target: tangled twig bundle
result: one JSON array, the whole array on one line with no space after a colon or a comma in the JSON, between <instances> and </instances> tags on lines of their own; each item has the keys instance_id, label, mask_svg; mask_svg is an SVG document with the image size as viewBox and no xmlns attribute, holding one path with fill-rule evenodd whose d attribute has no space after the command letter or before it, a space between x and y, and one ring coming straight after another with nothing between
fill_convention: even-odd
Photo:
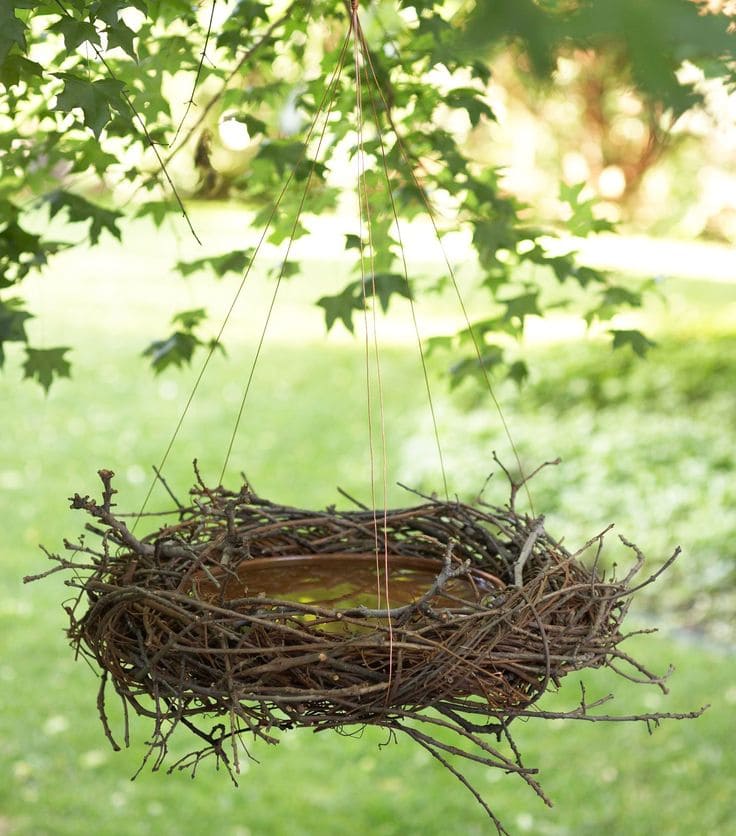
<instances>
[{"instance_id":1,"label":"tangled twig bundle","mask_svg":"<svg viewBox=\"0 0 736 836\"><path fill-rule=\"evenodd\" d=\"M617 717L589 713L611 697L587 705L584 692L580 704L570 712L541 711L534 703L569 671L604 665L627 677L666 689L663 681L621 650L622 625L633 591L653 581L677 556L644 582L633 585L644 556L627 541L637 558L631 571L622 580L606 580L596 568L605 532L585 545L596 550L595 564L589 569L546 533L542 519L516 513L514 484L510 504L504 508L424 499L419 506L377 514L371 510L314 512L276 505L254 495L246 485L237 494L220 487L211 491L199 479L189 507L180 507L175 521L138 540L114 510L111 471L99 471L104 487L102 503L75 494L71 505L96 519L88 528L99 537L98 545L65 542L70 558L49 554L55 565L48 572L71 570L69 585L78 589L77 605L68 608L71 645L97 663L102 672L98 709L108 739L117 748L106 714L106 687L109 681L128 708L155 721L149 753L157 769L164 762L172 733L183 726L202 744L169 768L193 769L209 754L237 774L239 750L247 733L275 744L274 732L305 726L317 731L369 724L408 735L461 780L504 833L499 821L457 765L463 758L518 774L549 804L531 769L525 766L508 730L515 717L656 721L697 716L701 712ZM370 577L373 606L366 605L364 577ZM457 737L448 744L447 730Z\"/></svg>"}]
</instances>

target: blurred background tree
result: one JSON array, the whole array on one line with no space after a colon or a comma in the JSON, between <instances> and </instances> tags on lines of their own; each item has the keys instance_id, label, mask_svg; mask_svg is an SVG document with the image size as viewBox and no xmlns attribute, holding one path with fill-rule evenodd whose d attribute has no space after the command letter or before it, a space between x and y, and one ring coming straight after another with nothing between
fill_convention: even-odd
<instances>
[{"instance_id":1,"label":"blurred background tree","mask_svg":"<svg viewBox=\"0 0 736 836\"><path fill-rule=\"evenodd\" d=\"M651 235L704 236L723 241L734 240L733 190L723 187L734 151L733 119L736 112L730 93L732 79L721 64L709 62L707 41L716 32L696 31L689 43L677 43L659 22L670 19L667 25L687 32L686 18L676 21L682 10L677 4L648 5L637 12L634 4L619 3L614 14L620 17L621 33L636 32L636 38L592 38L576 37L573 46L557 52L553 73L535 72L523 51L494 51L494 87L490 93L495 112L505 114L500 127L514 125L518 130L505 132L516 137L526 126L524 142L506 141L489 153L507 158L515 172L511 187L527 202L544 206L544 195L553 192L560 175L569 183L584 181L602 200L607 218L623 222L623 229L646 229ZM719 1L700 3L700 12L732 17L734 5ZM488 157L488 132L480 130L474 150L483 159ZM660 69L655 68L655 54L662 60Z\"/></svg>"}]
</instances>

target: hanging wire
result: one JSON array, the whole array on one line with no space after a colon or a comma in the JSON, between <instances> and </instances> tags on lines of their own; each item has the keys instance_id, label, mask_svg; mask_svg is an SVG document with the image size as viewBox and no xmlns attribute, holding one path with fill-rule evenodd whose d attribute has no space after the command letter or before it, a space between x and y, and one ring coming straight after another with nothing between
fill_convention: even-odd
<instances>
[{"instance_id":1,"label":"hanging wire","mask_svg":"<svg viewBox=\"0 0 736 836\"><path fill-rule=\"evenodd\" d=\"M361 94L359 80L357 51L354 57L356 72L357 148L356 156L357 164L357 186L356 190L359 232L359 261L364 323L364 347L369 463L370 495L370 506L373 511L374 547L376 558L377 596L378 606L380 606L381 596L378 526L375 477L375 459L373 421L373 402L370 360L370 331L368 317L368 300L366 290L366 273L365 262L363 197L361 188L365 188L361 166L364 162L363 154L362 117L360 100ZM355 10L351 9L351 28L355 25ZM357 38L354 42L354 50L357 50Z\"/></svg>"},{"instance_id":2,"label":"hanging wire","mask_svg":"<svg viewBox=\"0 0 736 836\"><path fill-rule=\"evenodd\" d=\"M375 99L366 67L366 57L364 52L364 79L370 98L376 132L379 143L382 169L395 226L402 266L402 273L406 286L413 327L418 349L432 423L435 442L438 456L445 499L449 500L448 482L437 417L422 338L419 326L413 286L410 280L403 237L389 172L385 144ZM361 47L364 51L364 43L361 28Z\"/></svg>"},{"instance_id":3,"label":"hanging wire","mask_svg":"<svg viewBox=\"0 0 736 836\"><path fill-rule=\"evenodd\" d=\"M319 155L325 138L344 65L349 39L349 32L343 44L333 76L328 87L331 95L325 115L324 122L314 154L305 185L289 236L285 253L270 302L263 328L261 332L242 397L241 402L223 463L219 478L221 484L231 455L242 419L255 372L260 357L290 254L295 238L300 218L303 211ZM309 141L316 124L316 119L305 142L305 148ZM318 119L324 105L324 98L316 114ZM255 261L257 250L252 257Z\"/></svg>"},{"instance_id":4,"label":"hanging wire","mask_svg":"<svg viewBox=\"0 0 736 836\"><path fill-rule=\"evenodd\" d=\"M524 476L524 470L518 448L513 438L509 425L495 391L487 369L484 363L479 341L472 326L467 307L458 283L457 276L442 241L435 210L424 187L418 179L400 133L391 119L390 107L377 76L369 46L361 29L359 33L362 44L363 53L396 138L396 142L401 156L418 191L428 215L460 307L465 324L472 341L479 368L506 435L518 467L532 514L534 514L534 507L528 481Z\"/></svg>"},{"instance_id":5,"label":"hanging wire","mask_svg":"<svg viewBox=\"0 0 736 836\"><path fill-rule=\"evenodd\" d=\"M216 336L209 348L189 395L157 468L159 472L163 471L204 376L215 352L221 344L222 337L236 307L253 267L270 231L271 226L300 165L306 157L309 143L314 134L325 104L328 100L333 101L350 38L349 32L342 46L337 67L329 84L324 93L304 141L304 148L286 180L276 200L237 289ZM158 479L156 476L151 482L141 507L132 526L134 532L149 502ZM284 266L282 265L279 283L283 276ZM252 379L254 369L252 369L248 379ZM238 416L242 416L242 405Z\"/></svg>"},{"instance_id":6,"label":"hanging wire","mask_svg":"<svg viewBox=\"0 0 736 836\"><path fill-rule=\"evenodd\" d=\"M352 6L351 27L353 33L356 101L357 133L357 181L360 236L360 269L365 331L366 386L367 390L371 488L371 503L373 510L377 584L377 607L381 605L381 584L380 547L378 533L378 515L376 499L370 368L370 333L372 338L378 395L380 436L382 457L382 490L383 592L385 596L386 608L390 610L389 567L388 541L385 535L388 525L388 455L385 414L385 404L378 330L377 314L375 301L377 297L375 257L370 200L368 191L364 128L364 117L361 64L362 52L359 34L360 26L357 2ZM369 270L372 305L369 305L363 248L363 226L364 216L367 233L367 243L369 254ZM390 647L393 642L393 628L390 617L388 624ZM392 661L389 659L389 681L392 675Z\"/></svg>"}]
</instances>

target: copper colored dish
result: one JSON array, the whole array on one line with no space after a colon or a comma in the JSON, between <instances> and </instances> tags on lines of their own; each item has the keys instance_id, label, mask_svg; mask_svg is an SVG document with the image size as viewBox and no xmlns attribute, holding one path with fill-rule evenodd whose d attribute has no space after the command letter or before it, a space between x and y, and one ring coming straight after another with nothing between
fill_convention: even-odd
<instances>
[{"instance_id":1,"label":"copper colored dish","mask_svg":"<svg viewBox=\"0 0 736 836\"><path fill-rule=\"evenodd\" d=\"M387 577L384 556L371 553L331 553L333 554L282 555L242 560L233 572L221 568L209 573L221 584L220 589L205 573L198 573L193 580L197 596L207 600L219 599L230 601L245 598L263 597L316 605L332 609L346 609L362 606L373 608L386 605L386 594L388 590L388 607L404 606L418 600L431 588L442 568L442 563L428 558L389 555ZM503 583L494 575L478 569L471 569L468 574L448 580L443 587L443 593L432 598L435 606L462 606L462 601L477 604L494 589L503 588Z\"/></svg>"}]
</instances>

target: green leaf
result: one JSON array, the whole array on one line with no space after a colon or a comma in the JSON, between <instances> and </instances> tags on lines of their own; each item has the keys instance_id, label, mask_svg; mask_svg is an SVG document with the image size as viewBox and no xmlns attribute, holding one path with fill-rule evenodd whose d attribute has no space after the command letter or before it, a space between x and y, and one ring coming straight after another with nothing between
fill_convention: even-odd
<instances>
[{"instance_id":1,"label":"green leaf","mask_svg":"<svg viewBox=\"0 0 736 836\"><path fill-rule=\"evenodd\" d=\"M13 220L6 225L0 234L0 262L6 259L11 262L19 262L25 254L36 254L40 252L41 237L26 230Z\"/></svg>"},{"instance_id":2,"label":"green leaf","mask_svg":"<svg viewBox=\"0 0 736 836\"><path fill-rule=\"evenodd\" d=\"M169 367L182 367L190 364L195 351L199 346L204 346L213 351L217 348L224 353L224 347L215 338L205 343L194 331L207 319L207 311L201 307L180 312L172 318L172 324L180 327L166 339L154 341L144 350L143 355L151 358L153 368L157 375Z\"/></svg>"},{"instance_id":3,"label":"green leaf","mask_svg":"<svg viewBox=\"0 0 736 836\"><path fill-rule=\"evenodd\" d=\"M47 263L48 256L67 246L59 242L43 240L41 236L28 232L16 222L17 212L12 204L4 204L0 200L0 215L2 209L10 207L7 216L11 219L0 232L0 289L11 286L21 280L34 269L38 269Z\"/></svg>"},{"instance_id":4,"label":"green leaf","mask_svg":"<svg viewBox=\"0 0 736 836\"><path fill-rule=\"evenodd\" d=\"M485 379L485 375L493 369L503 363L504 355L503 349L497 345L489 344L483 347L480 357L473 355L464 358L450 368L451 382L451 387L454 388L467 377L476 377L480 379Z\"/></svg>"},{"instance_id":5,"label":"green leaf","mask_svg":"<svg viewBox=\"0 0 736 836\"><path fill-rule=\"evenodd\" d=\"M122 94L125 86L121 81L113 79L104 79L89 81L69 73L61 73L57 76L64 81L64 89L58 96L54 109L69 114L76 108L80 108L84 116L84 122L98 139L103 129L109 123L113 110L127 116L128 109Z\"/></svg>"},{"instance_id":6,"label":"green leaf","mask_svg":"<svg viewBox=\"0 0 736 836\"><path fill-rule=\"evenodd\" d=\"M623 52L634 83L647 98L660 102L677 116L697 102L698 96L690 86L681 84L676 75L684 60L695 61L704 57L721 60L723 65L733 57L733 36L728 33L728 18L724 15L703 14L699 4L686 0L648 0L647 4L638 0L588 0L569 21L566 32L577 41L598 48L615 43Z\"/></svg>"},{"instance_id":7,"label":"green leaf","mask_svg":"<svg viewBox=\"0 0 736 836\"><path fill-rule=\"evenodd\" d=\"M144 350L143 355L151 358L152 365L156 374L160 373L170 366L177 367L182 367L190 364L194 352L202 343L198 337L190 332L177 331L164 340L154 341Z\"/></svg>"},{"instance_id":8,"label":"green leaf","mask_svg":"<svg viewBox=\"0 0 736 836\"><path fill-rule=\"evenodd\" d=\"M0 84L8 88L18 84L22 81L28 81L34 77L43 78L43 69L39 64L15 53L6 56L4 60L0 63Z\"/></svg>"},{"instance_id":9,"label":"green leaf","mask_svg":"<svg viewBox=\"0 0 736 836\"><path fill-rule=\"evenodd\" d=\"M452 347L455 341L454 337L449 335L439 335L428 338L425 342L425 354L427 358L436 351L449 351Z\"/></svg>"},{"instance_id":10,"label":"green leaf","mask_svg":"<svg viewBox=\"0 0 736 836\"><path fill-rule=\"evenodd\" d=\"M328 330L338 318L344 321L349 330L353 330L352 315L355 310L363 310L366 298L376 297L384 312L388 310L392 296L397 295L411 299L411 290L406 277L402 274L379 270L377 272L362 276L362 280L349 285L337 296L323 298L317 303L325 308ZM395 242L386 235L387 226L381 230L381 224L375 224L371 244L376 253L372 259L372 267L389 266L394 258L390 248ZM359 244L359 236L346 236L351 247ZM363 273L366 265L358 261L354 271ZM383 239L383 244L377 243Z\"/></svg>"},{"instance_id":11,"label":"green leaf","mask_svg":"<svg viewBox=\"0 0 736 836\"><path fill-rule=\"evenodd\" d=\"M609 333L613 335L613 348L617 349L630 346L636 355L644 357L650 349L656 346L656 343L650 340L638 330L610 330Z\"/></svg>"},{"instance_id":12,"label":"green leaf","mask_svg":"<svg viewBox=\"0 0 736 836\"><path fill-rule=\"evenodd\" d=\"M565 224L571 235L579 237L585 237L592 233L611 231L615 228L613 223L595 216L596 199L581 200L581 196L586 184L580 183L570 186L563 183L560 186L560 200L568 205L572 214Z\"/></svg>"},{"instance_id":13,"label":"green leaf","mask_svg":"<svg viewBox=\"0 0 736 836\"><path fill-rule=\"evenodd\" d=\"M74 223L89 222L89 233L90 242L93 246L98 243L102 231L107 230L111 235L119 240L121 239L121 231L117 224L123 213L115 210L109 210L91 202L80 196L63 190L56 190L48 195L46 199L49 206L50 217L52 218L65 209L69 222Z\"/></svg>"},{"instance_id":14,"label":"green leaf","mask_svg":"<svg viewBox=\"0 0 736 836\"><path fill-rule=\"evenodd\" d=\"M251 139L260 135L267 135L268 129L265 122L247 113L237 113L227 113L225 119L232 120L241 123L245 126ZM242 95L244 91L236 90L232 92ZM223 109L226 109L226 105L223 101Z\"/></svg>"},{"instance_id":15,"label":"green leaf","mask_svg":"<svg viewBox=\"0 0 736 836\"><path fill-rule=\"evenodd\" d=\"M527 365L524 361L518 360L509 365L507 376L516 383L520 388L527 379L529 375L529 370Z\"/></svg>"},{"instance_id":16,"label":"green leaf","mask_svg":"<svg viewBox=\"0 0 736 836\"><path fill-rule=\"evenodd\" d=\"M623 307L641 307L643 300L643 292L632 291L620 286L609 284L602 292L596 305L585 313L584 318L588 325L597 320L603 322L612 320Z\"/></svg>"},{"instance_id":17,"label":"green leaf","mask_svg":"<svg viewBox=\"0 0 736 836\"><path fill-rule=\"evenodd\" d=\"M136 217L150 217L156 228L160 228L168 214L177 211L177 208L173 201L148 201L140 206L136 213Z\"/></svg>"},{"instance_id":18,"label":"green leaf","mask_svg":"<svg viewBox=\"0 0 736 836\"><path fill-rule=\"evenodd\" d=\"M405 277L401 274L389 273L379 273L372 276L367 276L364 281L366 296L377 296L384 312L387 312L390 302L391 296L395 294L399 295L405 298L411 298L411 294Z\"/></svg>"},{"instance_id":19,"label":"green leaf","mask_svg":"<svg viewBox=\"0 0 736 836\"><path fill-rule=\"evenodd\" d=\"M23 365L24 379L35 379L47 393L55 378L70 378L71 367L65 356L71 349L67 347L59 347L48 349L37 349L26 347L26 359Z\"/></svg>"},{"instance_id":20,"label":"green leaf","mask_svg":"<svg viewBox=\"0 0 736 836\"><path fill-rule=\"evenodd\" d=\"M0 3L0 63L4 63L6 58L13 47L17 47L24 52L26 51L25 24L14 15L13 5L6 2Z\"/></svg>"},{"instance_id":21,"label":"green leaf","mask_svg":"<svg viewBox=\"0 0 736 836\"><path fill-rule=\"evenodd\" d=\"M71 172L76 173L88 173L91 169L102 177L106 175L111 167L119 165L119 156L111 151L103 149L98 141L93 136L65 136L62 141L67 152L73 160Z\"/></svg>"},{"instance_id":22,"label":"green leaf","mask_svg":"<svg viewBox=\"0 0 736 836\"><path fill-rule=\"evenodd\" d=\"M131 2L131 0L99 0L88 4L90 18L94 18L102 20L110 26L114 27L120 22L119 17L120 12L125 9L134 6L145 13L152 15L156 13L154 9L149 8L151 4L146 0L143 2Z\"/></svg>"},{"instance_id":23,"label":"green leaf","mask_svg":"<svg viewBox=\"0 0 736 836\"><path fill-rule=\"evenodd\" d=\"M510 282L510 272L508 268L500 262L496 262L483 279L481 285L489 291L495 298L500 290Z\"/></svg>"},{"instance_id":24,"label":"green leaf","mask_svg":"<svg viewBox=\"0 0 736 836\"><path fill-rule=\"evenodd\" d=\"M223 277L226 273L231 272L242 275L248 267L254 254L252 247L244 250L235 250L216 256L210 256L187 262L180 261L176 264L176 268L184 277L203 270L211 270L217 278Z\"/></svg>"},{"instance_id":25,"label":"green leaf","mask_svg":"<svg viewBox=\"0 0 736 836\"><path fill-rule=\"evenodd\" d=\"M509 299L498 300L507 307L503 318L510 319L519 318L523 323L524 317L532 315L541 316L541 312L538 306L539 291L534 291Z\"/></svg>"},{"instance_id":26,"label":"green leaf","mask_svg":"<svg viewBox=\"0 0 736 836\"><path fill-rule=\"evenodd\" d=\"M642 294L617 285L611 285L603 292L603 304L618 307L628 306L635 307L640 307L642 303Z\"/></svg>"},{"instance_id":27,"label":"green leaf","mask_svg":"<svg viewBox=\"0 0 736 836\"><path fill-rule=\"evenodd\" d=\"M504 333L513 336L520 336L521 329L520 323L516 323L507 317L497 317L473 322L471 324L471 328L465 328L458 332L457 336L461 345L475 342L486 343L488 335Z\"/></svg>"},{"instance_id":28,"label":"green leaf","mask_svg":"<svg viewBox=\"0 0 736 836\"><path fill-rule=\"evenodd\" d=\"M301 265L295 261L283 261L282 263L274 267L270 272L270 277L278 279L288 279L300 273Z\"/></svg>"},{"instance_id":29,"label":"green leaf","mask_svg":"<svg viewBox=\"0 0 736 836\"><path fill-rule=\"evenodd\" d=\"M82 44L86 42L99 46L100 42L99 33L93 24L85 20L79 20L65 14L50 27L51 31L59 33L63 37L66 49L70 54Z\"/></svg>"},{"instance_id":30,"label":"green leaf","mask_svg":"<svg viewBox=\"0 0 736 836\"><path fill-rule=\"evenodd\" d=\"M694 62L709 60L718 64L722 76L728 76L728 66L733 57L733 37L728 31L729 19L723 14L702 14L701 5L690 0L607 0L546 4L533 0L494 0L494 2L478 2L467 21L465 47L483 50L507 40L518 41L531 60L532 69L541 80L549 80L553 74L555 56L563 51L570 55L573 48L607 50L621 55L626 73L644 96L653 101L658 101L678 115L697 102L697 95L691 87L680 83L677 73L684 59Z\"/></svg>"},{"instance_id":31,"label":"green leaf","mask_svg":"<svg viewBox=\"0 0 736 836\"><path fill-rule=\"evenodd\" d=\"M242 33L249 30L258 25L258 19L268 20L268 4L259 2L255 0L239 0L234 6L225 25L223 34L218 41L218 45L229 44L231 38L236 37L235 44L240 47L242 41Z\"/></svg>"},{"instance_id":32,"label":"green leaf","mask_svg":"<svg viewBox=\"0 0 736 836\"><path fill-rule=\"evenodd\" d=\"M280 176L286 174L304 159L305 147L303 143L286 140L268 140L263 142L254 160L259 162L264 161L272 165Z\"/></svg>"},{"instance_id":33,"label":"green leaf","mask_svg":"<svg viewBox=\"0 0 736 836\"><path fill-rule=\"evenodd\" d=\"M522 261L529 261L540 266L551 269L558 281L562 284L566 279L574 276L575 268L575 263L571 254L556 256L549 255L542 247L535 244L533 248L527 252L520 253L520 257Z\"/></svg>"},{"instance_id":34,"label":"green leaf","mask_svg":"<svg viewBox=\"0 0 736 836\"><path fill-rule=\"evenodd\" d=\"M473 325L487 365L494 365L503 346L522 333L527 316L540 314L543 297L530 282L543 272L556 275L555 304L572 306L582 296L596 322L638 302L637 293L614 286L606 274L576 265L573 255L547 255L544 230L530 226L537 213L508 193L504 170L473 162L469 150L450 129L431 124L440 102L466 113L473 126L494 116L485 95L491 57L511 39L527 53L518 57L519 83L539 91L537 80L529 78L529 68L550 78L560 53L575 61L577 50L599 50L614 75L610 90L637 88L636 97L662 126L670 120L657 101L681 108L694 97L673 75L684 59L713 61L713 71L721 74L734 39L726 35L723 16L700 16L692 0L508 0L449 4L441 0L414 0L409 4L366 0L364 17L381 91L374 101L378 126L363 138L368 163L359 185L371 217L371 236L345 236L354 263L365 255L363 270L319 300L329 329L339 322L352 329L370 296L370 310L387 310L394 296L407 296L391 202L402 223L419 215L426 220L425 195L439 197L437 218L442 234L456 219L470 226L480 266L475 279L489 307ZM105 229L119 236L117 206L95 207L91 191L64 197L79 174L98 182L118 166L133 189L143 179L150 203L133 209L159 227L170 209L151 170L136 171L145 142L132 123L128 102L139 112L157 142L169 142L176 128L166 77L197 72L212 4L187 0L19 0L0 2L0 80L9 91L2 97L7 125L0 132L0 288L15 284L54 250L44 237L22 230L21 211L8 208L60 185L50 179L64 164L67 180L49 200L50 214L80 222L96 241ZM307 143L304 138L339 59L340 45L333 37L323 43L320 73L302 83L273 69L277 57L298 69L310 38L308 4L296 3L282 24L275 6L265 0L235 0L222 4L222 18L209 43L219 60L205 63L202 79L222 83L244 54L249 53L248 74L224 93L211 115L238 118L252 134L263 134L253 159L226 162L218 168L218 181L255 214L254 226L269 227L270 243L290 239L308 176L312 179L297 237L310 227L309 216L326 214L336 203L335 163L343 151L355 155L355 79L347 72L337 79L330 120L318 152L322 121ZM201 311L180 313L166 338L149 350L156 366L184 364L200 345ZM235 250L178 264L184 276L205 268L219 275L244 274L251 264L252 251ZM578 184L560 195L570 205L570 230L580 235L608 228ZM473 354L469 333L446 338L454 360ZM344 16L344 8L320 1L314 9L325 14L329 30ZM439 63L452 79L445 95L426 74ZM463 52L456 35L467 20L478 48ZM126 25L128 6L145 13L137 34ZM501 361L510 379L524 380L525 366ZM295 181L273 213L273 197L292 176ZM294 276L298 262L288 261L271 275ZM101 42L116 82L95 54ZM295 116L293 132L279 116L285 113ZM43 67L28 60L29 50L43 57ZM410 22L400 10L406 6L417 12ZM385 150L388 178L380 161ZM42 131L29 133L28 120ZM439 208L453 206L447 218Z\"/></svg>"},{"instance_id":35,"label":"green leaf","mask_svg":"<svg viewBox=\"0 0 736 836\"><path fill-rule=\"evenodd\" d=\"M348 331L354 332L353 312L363 310L363 301L358 290L359 283L350 283L339 295L321 297L316 304L324 309L327 330L329 331L338 320L343 322Z\"/></svg>"},{"instance_id":36,"label":"green leaf","mask_svg":"<svg viewBox=\"0 0 736 836\"><path fill-rule=\"evenodd\" d=\"M445 97L445 104L450 107L456 109L462 109L466 111L473 127L478 125L483 115L491 120L495 120L495 116L491 108L483 98L482 92L470 87L463 87L454 89L448 92Z\"/></svg>"},{"instance_id":37,"label":"green leaf","mask_svg":"<svg viewBox=\"0 0 736 836\"><path fill-rule=\"evenodd\" d=\"M574 184L568 184L561 181L559 189L560 200L573 206L578 205L580 201L580 197L586 186L586 182L581 182Z\"/></svg>"},{"instance_id":38,"label":"green leaf","mask_svg":"<svg viewBox=\"0 0 736 836\"><path fill-rule=\"evenodd\" d=\"M551 76L554 67L553 48L559 36L559 30L554 17L544 11L532 0L493 0L493 2L478 2L473 13L469 18L466 28L466 42L468 46L478 48L485 44L507 40L519 40L531 59L535 71L541 76Z\"/></svg>"},{"instance_id":39,"label":"green leaf","mask_svg":"<svg viewBox=\"0 0 736 836\"><path fill-rule=\"evenodd\" d=\"M14 298L4 301L0 301L0 368L4 363L5 358L3 344L7 342L27 342L27 337L24 324L33 316L21 308L22 301Z\"/></svg>"},{"instance_id":40,"label":"green leaf","mask_svg":"<svg viewBox=\"0 0 736 836\"><path fill-rule=\"evenodd\" d=\"M572 272L572 275L581 287L585 288L589 285L594 284L601 284L607 281L605 274L597 269L584 266L576 266Z\"/></svg>"},{"instance_id":41,"label":"green leaf","mask_svg":"<svg viewBox=\"0 0 736 836\"><path fill-rule=\"evenodd\" d=\"M207 317L206 309L201 308L181 312L172 317L172 324L177 325L181 325L185 331L191 331L203 322Z\"/></svg>"},{"instance_id":42,"label":"green leaf","mask_svg":"<svg viewBox=\"0 0 736 836\"><path fill-rule=\"evenodd\" d=\"M272 226L272 230L267 240L270 244L278 245L287 240L294 241L309 234L305 226L299 220L295 223L293 219L284 214L280 213L278 217L274 222Z\"/></svg>"},{"instance_id":43,"label":"green leaf","mask_svg":"<svg viewBox=\"0 0 736 836\"><path fill-rule=\"evenodd\" d=\"M475 78L478 78L485 86L489 81L492 74L490 69L483 60L477 60L470 63L470 68Z\"/></svg>"},{"instance_id":44,"label":"green leaf","mask_svg":"<svg viewBox=\"0 0 736 836\"><path fill-rule=\"evenodd\" d=\"M516 243L517 237L507 219L500 217L492 219L481 219L474 222L473 242L477 250L482 263L487 266L496 261L496 254L499 249L514 250Z\"/></svg>"},{"instance_id":45,"label":"green leaf","mask_svg":"<svg viewBox=\"0 0 736 836\"><path fill-rule=\"evenodd\" d=\"M345 237L346 241L345 246L345 250L355 249L362 250L364 246L364 244L361 240L360 236L353 234L346 234Z\"/></svg>"},{"instance_id":46,"label":"green leaf","mask_svg":"<svg viewBox=\"0 0 736 836\"><path fill-rule=\"evenodd\" d=\"M134 39L137 34L121 21L113 25L108 26L106 30L108 37L108 49L120 48L137 62L138 58L134 45Z\"/></svg>"}]
</instances>

